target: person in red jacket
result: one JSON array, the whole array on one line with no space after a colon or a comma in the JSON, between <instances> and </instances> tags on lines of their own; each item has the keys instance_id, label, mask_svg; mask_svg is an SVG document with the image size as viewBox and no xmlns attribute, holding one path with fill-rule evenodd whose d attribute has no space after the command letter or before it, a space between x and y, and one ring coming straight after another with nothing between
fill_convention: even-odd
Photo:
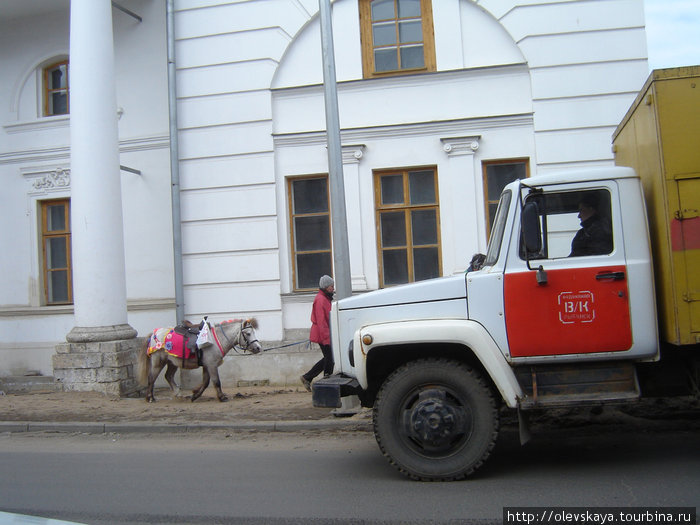
<instances>
[{"instance_id":1,"label":"person in red jacket","mask_svg":"<svg viewBox=\"0 0 700 525\"><path fill-rule=\"evenodd\" d=\"M307 390L311 392L311 382L322 370L324 373L324 377L331 375L334 367L334 362L330 342L330 335L329 318L334 291L334 281L329 275L324 275L320 278L319 285L319 291L316 296L313 303L311 317L312 326L310 332L310 341L318 343L321 349L323 356L309 371L300 377L302 383Z\"/></svg>"}]
</instances>

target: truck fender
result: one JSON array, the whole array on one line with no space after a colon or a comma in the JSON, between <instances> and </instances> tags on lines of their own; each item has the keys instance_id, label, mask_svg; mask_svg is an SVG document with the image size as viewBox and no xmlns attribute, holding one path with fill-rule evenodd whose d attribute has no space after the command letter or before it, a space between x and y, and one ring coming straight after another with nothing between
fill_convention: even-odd
<instances>
[{"instance_id":1,"label":"truck fender","mask_svg":"<svg viewBox=\"0 0 700 525\"><path fill-rule=\"evenodd\" d=\"M484 368L508 407L515 409L518 405L518 399L523 397L523 393L512 369L493 339L482 325L472 320L449 319L441 320L413 320L374 324L363 327L354 334L353 352L356 365L356 378L364 390L368 387L367 358L371 352L381 352L382 348L404 344L452 343L468 347Z\"/></svg>"}]
</instances>

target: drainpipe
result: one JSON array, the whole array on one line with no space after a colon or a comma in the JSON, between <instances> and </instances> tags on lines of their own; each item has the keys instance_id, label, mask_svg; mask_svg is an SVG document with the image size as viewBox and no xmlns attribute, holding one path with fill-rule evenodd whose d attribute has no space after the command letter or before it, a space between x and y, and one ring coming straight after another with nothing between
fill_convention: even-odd
<instances>
[{"instance_id":1,"label":"drainpipe","mask_svg":"<svg viewBox=\"0 0 700 525\"><path fill-rule=\"evenodd\" d=\"M167 63L169 110L170 157L171 175L172 228L173 234L174 277L176 308L176 322L181 322L185 319L184 306L184 294L182 256L182 245L180 199L179 160L176 79L174 19L174 0L166 0L167 49Z\"/></svg>"}]
</instances>

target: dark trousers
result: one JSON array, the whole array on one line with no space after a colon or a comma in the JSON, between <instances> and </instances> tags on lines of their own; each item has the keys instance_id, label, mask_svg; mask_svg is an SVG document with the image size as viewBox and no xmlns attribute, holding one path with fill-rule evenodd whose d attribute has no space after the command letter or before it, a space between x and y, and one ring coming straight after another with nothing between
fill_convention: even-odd
<instances>
[{"instance_id":1,"label":"dark trousers","mask_svg":"<svg viewBox=\"0 0 700 525\"><path fill-rule=\"evenodd\" d=\"M325 376L333 374L334 362L331 346L320 344L321 350L323 354L323 358L318 361L308 372L303 375L309 381L313 380L317 375L323 371Z\"/></svg>"}]
</instances>

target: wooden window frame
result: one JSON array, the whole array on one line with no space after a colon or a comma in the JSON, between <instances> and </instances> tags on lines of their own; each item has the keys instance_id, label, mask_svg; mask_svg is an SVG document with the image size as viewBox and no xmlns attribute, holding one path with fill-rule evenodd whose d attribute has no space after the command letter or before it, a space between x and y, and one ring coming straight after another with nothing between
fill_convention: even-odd
<instances>
[{"instance_id":1,"label":"wooden window frame","mask_svg":"<svg viewBox=\"0 0 700 525\"><path fill-rule=\"evenodd\" d=\"M43 279L44 303L47 305L52 305L73 304L72 276L72 254L71 237L70 214L70 198L62 198L64 199L40 200L41 233L42 273ZM66 267L58 268L49 268L46 245L48 240L56 238L66 238ZM52 271L67 271L67 289L68 297L66 301L52 301L49 295L49 276ZM58 204L65 204L64 219L66 227L64 230L48 230L48 216L47 211L48 207Z\"/></svg>"},{"instance_id":2,"label":"wooden window frame","mask_svg":"<svg viewBox=\"0 0 700 525\"><path fill-rule=\"evenodd\" d=\"M404 222L407 244L405 248L407 252L408 277L407 283L415 282L413 251L413 236L411 230L411 211L422 209L436 209L437 241L436 245L438 257L438 276L443 276L442 247L440 221L440 202L438 190L438 170L436 165L415 167L376 170L373 172L374 178L376 236L379 276L379 288L396 285L385 285L382 242L381 221L381 213L388 211L404 211ZM425 171L430 169L434 175L435 203L431 204L409 204L409 172ZM400 204L383 204L380 183L382 177L388 175L402 175L403 181L404 203Z\"/></svg>"},{"instance_id":3,"label":"wooden window frame","mask_svg":"<svg viewBox=\"0 0 700 525\"><path fill-rule=\"evenodd\" d=\"M332 235L332 227L330 203L330 182L328 174L313 174L309 175L296 176L287 178L287 194L289 217L289 230L290 250L292 266L292 290L295 292L305 292L317 289L317 287L313 288L302 288L298 286L297 271L297 255L301 253L322 253L326 252L330 253L331 265L333 260ZM297 251L295 239L295 218L306 216L323 216L327 216L329 227L329 250L321 250ZM302 180L309 180L312 179L325 179L326 183L328 210L325 212L301 213L295 213L294 209L293 194L293 187L294 183Z\"/></svg>"},{"instance_id":4,"label":"wooden window frame","mask_svg":"<svg viewBox=\"0 0 700 525\"><path fill-rule=\"evenodd\" d=\"M53 116L66 115L70 114L70 99L69 64L68 58L45 66L42 71L43 87L42 85L43 97L43 116ZM48 111L50 106L49 101L52 94L58 92L63 92L64 90L66 94L66 113L56 113ZM52 88L50 82L50 72L65 64L66 72L66 87L57 89Z\"/></svg>"},{"instance_id":5,"label":"wooden window frame","mask_svg":"<svg viewBox=\"0 0 700 525\"><path fill-rule=\"evenodd\" d=\"M359 4L361 39L363 71L364 78L376 78L424 72L431 72L436 70L436 65L432 5L432 0L421 0L421 13L423 41L424 66L420 68L402 69L378 72L375 71L373 38L372 28L371 5L372 0L359 0Z\"/></svg>"},{"instance_id":6,"label":"wooden window frame","mask_svg":"<svg viewBox=\"0 0 700 525\"><path fill-rule=\"evenodd\" d=\"M486 160L482 161L482 171L484 198L484 208L486 228L486 235L487 239L490 237L491 229L489 210L489 206L492 204L497 205L500 198L500 191L498 197L494 200L489 200L489 194L487 170L487 166L510 164L525 164L525 178L530 178L530 160L527 156L522 158L514 158L502 159Z\"/></svg>"}]
</instances>

